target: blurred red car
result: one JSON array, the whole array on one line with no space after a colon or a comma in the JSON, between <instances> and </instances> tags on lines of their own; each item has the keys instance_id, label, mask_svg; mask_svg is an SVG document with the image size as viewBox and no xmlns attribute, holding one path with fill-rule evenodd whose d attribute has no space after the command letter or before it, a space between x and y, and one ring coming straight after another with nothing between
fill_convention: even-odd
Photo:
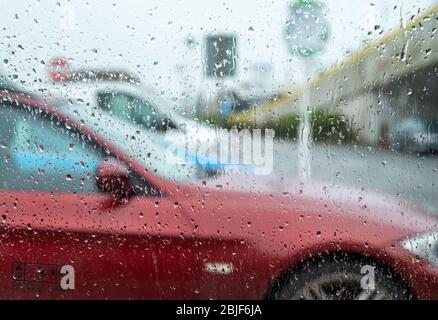
<instances>
[{"instance_id":1,"label":"blurred red car","mask_svg":"<svg viewBox=\"0 0 438 320\"><path fill-rule=\"evenodd\" d=\"M302 183L283 179L242 175L210 177L192 168L170 168L160 165L159 155L142 148L148 135L127 124L122 124L95 111L87 112L70 105L59 110L37 98L9 90L1 90L0 95L0 114L2 121L0 128L0 211L1 215L0 298L15 299L291 299L438 299L438 228L436 219L426 215L403 200L354 189L313 182Z\"/></svg>"}]
</instances>

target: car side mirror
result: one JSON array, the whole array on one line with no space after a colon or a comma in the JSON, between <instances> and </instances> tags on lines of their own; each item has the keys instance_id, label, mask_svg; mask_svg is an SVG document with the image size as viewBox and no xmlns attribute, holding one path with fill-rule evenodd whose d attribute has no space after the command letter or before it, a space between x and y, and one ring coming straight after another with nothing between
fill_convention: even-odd
<instances>
[{"instance_id":1,"label":"car side mirror","mask_svg":"<svg viewBox=\"0 0 438 320\"><path fill-rule=\"evenodd\" d=\"M100 162L97 168L96 173L96 182L98 190L104 193L110 194L116 199L121 199L126 198L130 195L132 188L129 170L125 164L115 159L111 159L107 158Z\"/></svg>"}]
</instances>

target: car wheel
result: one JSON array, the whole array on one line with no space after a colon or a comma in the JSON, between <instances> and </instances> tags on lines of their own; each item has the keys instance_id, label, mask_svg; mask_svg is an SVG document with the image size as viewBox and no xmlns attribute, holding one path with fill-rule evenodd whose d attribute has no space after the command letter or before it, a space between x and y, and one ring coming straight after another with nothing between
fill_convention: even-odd
<instances>
[{"instance_id":1,"label":"car wheel","mask_svg":"<svg viewBox=\"0 0 438 320\"><path fill-rule=\"evenodd\" d=\"M338 259L333 258L308 261L293 270L286 275L283 280L278 282L270 297L271 299L280 300L396 300L403 300L412 298L407 287L401 279L392 271L388 268L380 265L371 263L365 259L343 257ZM370 272L374 272L374 290L371 282ZM364 279L364 276L369 278Z\"/></svg>"}]
</instances>

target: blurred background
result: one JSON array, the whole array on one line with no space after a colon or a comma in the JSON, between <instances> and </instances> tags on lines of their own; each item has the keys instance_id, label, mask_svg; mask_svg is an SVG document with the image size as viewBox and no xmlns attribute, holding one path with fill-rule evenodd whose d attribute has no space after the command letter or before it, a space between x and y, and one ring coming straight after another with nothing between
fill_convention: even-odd
<instances>
[{"instance_id":1,"label":"blurred background","mask_svg":"<svg viewBox=\"0 0 438 320\"><path fill-rule=\"evenodd\" d=\"M70 91L69 85L62 85L62 75L75 71L95 70L128 75L153 89L152 93L166 101L164 108L175 110L184 116L227 128L273 128L276 134L274 153L275 175L299 178L302 147L310 149L310 155L304 159L310 167L308 174L309 178L382 191L413 202L431 212L438 214L437 185L438 178L436 153L438 146L438 1L414 0L349 1L345 0L243 1L115 1L0 1L2 16L0 26L0 73L10 82L27 90L50 97ZM81 91L75 91L73 99L81 102Z\"/></svg>"}]
</instances>

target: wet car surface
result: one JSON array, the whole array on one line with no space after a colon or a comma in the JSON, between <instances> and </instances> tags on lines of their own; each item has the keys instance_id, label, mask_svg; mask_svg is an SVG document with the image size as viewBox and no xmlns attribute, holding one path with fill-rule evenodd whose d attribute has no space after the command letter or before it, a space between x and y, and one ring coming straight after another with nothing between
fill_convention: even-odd
<instances>
[{"instance_id":1,"label":"wet car surface","mask_svg":"<svg viewBox=\"0 0 438 320\"><path fill-rule=\"evenodd\" d=\"M214 1L201 5L195 0L181 2L153 1L25 1L1 3L0 40L0 299L50 299L333 300L438 299L438 167L436 147L438 68L438 4L436 0L402 1L392 0L352 2L344 0Z\"/></svg>"}]
</instances>

